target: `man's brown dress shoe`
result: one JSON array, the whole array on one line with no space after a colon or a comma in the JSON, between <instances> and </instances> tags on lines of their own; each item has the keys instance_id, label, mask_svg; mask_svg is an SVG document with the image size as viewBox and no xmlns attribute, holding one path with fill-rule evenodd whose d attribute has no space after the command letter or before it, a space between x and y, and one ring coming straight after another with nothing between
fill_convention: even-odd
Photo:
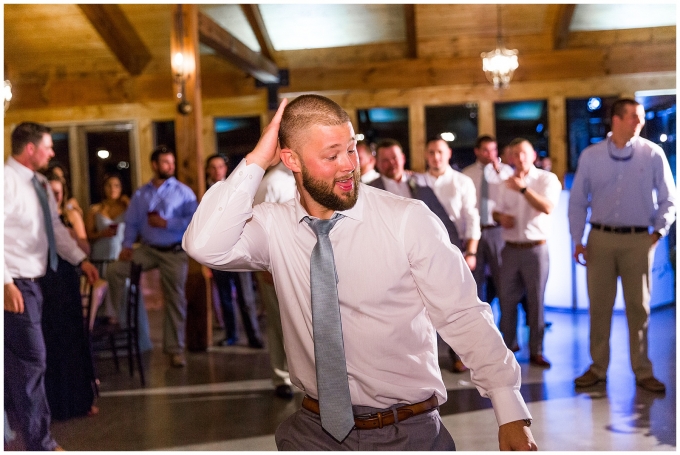
<instances>
[{"instance_id":1,"label":"man's brown dress shoe","mask_svg":"<svg viewBox=\"0 0 680 455\"><path fill-rule=\"evenodd\" d=\"M635 381L638 386L650 392L655 393L665 393L666 389L665 385L654 377L649 377L644 379Z\"/></svg>"},{"instance_id":2,"label":"man's brown dress shoe","mask_svg":"<svg viewBox=\"0 0 680 455\"><path fill-rule=\"evenodd\" d=\"M534 355L530 356L530 363L533 365L544 368L550 368L551 364L543 355L539 354L538 355Z\"/></svg>"},{"instance_id":3,"label":"man's brown dress shoe","mask_svg":"<svg viewBox=\"0 0 680 455\"><path fill-rule=\"evenodd\" d=\"M576 378L574 382L577 387L588 387L593 386L601 382L606 382L606 378L601 378L596 375L590 368L584 374Z\"/></svg>"}]
</instances>

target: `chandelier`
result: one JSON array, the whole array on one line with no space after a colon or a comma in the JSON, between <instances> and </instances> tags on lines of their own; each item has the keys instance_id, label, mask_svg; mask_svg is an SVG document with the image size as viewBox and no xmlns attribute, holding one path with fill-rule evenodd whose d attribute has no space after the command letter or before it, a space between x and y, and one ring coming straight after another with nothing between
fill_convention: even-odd
<instances>
[{"instance_id":1,"label":"chandelier","mask_svg":"<svg viewBox=\"0 0 680 455\"><path fill-rule=\"evenodd\" d=\"M497 5L497 46L495 50L490 52L482 53L481 57L483 61L483 70L489 82L493 83L495 89L507 88L514 73L518 66L517 50L512 50L506 49L502 42L500 5Z\"/></svg>"}]
</instances>

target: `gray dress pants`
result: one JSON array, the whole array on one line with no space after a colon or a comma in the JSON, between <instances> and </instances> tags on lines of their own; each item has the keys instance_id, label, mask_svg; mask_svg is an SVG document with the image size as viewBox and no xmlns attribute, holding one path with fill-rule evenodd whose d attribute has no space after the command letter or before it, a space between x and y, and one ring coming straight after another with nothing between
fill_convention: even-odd
<instances>
[{"instance_id":1,"label":"gray dress pants","mask_svg":"<svg viewBox=\"0 0 680 455\"><path fill-rule=\"evenodd\" d=\"M541 355L543 349L544 325L544 296L549 270L549 262L548 245L544 243L530 248L517 248L506 244L501 254L502 259L500 300L501 314L499 327L506 345L510 349L518 348L517 337L517 306L525 291L527 300L526 317L530 332L529 340L530 356Z\"/></svg>"}]
</instances>

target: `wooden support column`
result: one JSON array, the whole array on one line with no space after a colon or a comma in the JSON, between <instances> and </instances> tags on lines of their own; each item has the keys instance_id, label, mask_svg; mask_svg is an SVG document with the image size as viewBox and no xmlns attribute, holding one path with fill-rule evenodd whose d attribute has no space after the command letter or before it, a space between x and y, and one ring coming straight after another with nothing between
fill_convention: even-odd
<instances>
[{"instance_id":1,"label":"wooden support column","mask_svg":"<svg viewBox=\"0 0 680 455\"><path fill-rule=\"evenodd\" d=\"M425 133L426 129L425 120L425 109L422 102L417 102L409 104L409 120L410 154L410 169L416 172L424 172L426 168L425 147L426 147L425 140L426 142Z\"/></svg>"},{"instance_id":2,"label":"wooden support column","mask_svg":"<svg viewBox=\"0 0 680 455\"><path fill-rule=\"evenodd\" d=\"M183 54L184 70L184 99L191 107L190 112L177 110L175 117L175 132L177 160L177 178L189 186L195 193L199 199L205 191L205 178L204 173L202 123L203 118L201 99L198 21L198 5L173 5L171 40L171 56L175 56L179 51ZM187 314L186 337L187 348L191 351L205 351L212 341L209 281L205 277L204 268L191 258L185 292L188 303ZM171 95L175 97L180 84L174 84L175 90Z\"/></svg>"},{"instance_id":3,"label":"wooden support column","mask_svg":"<svg viewBox=\"0 0 680 455\"><path fill-rule=\"evenodd\" d=\"M496 138L495 115L494 100L478 100L477 118L478 122L478 135L490 135Z\"/></svg>"},{"instance_id":4,"label":"wooden support column","mask_svg":"<svg viewBox=\"0 0 680 455\"><path fill-rule=\"evenodd\" d=\"M556 174L560 180L564 183L564 177L567 170L568 155L567 142L566 119L566 100L564 96L553 96L548 98L548 122L550 135L549 138L549 153L552 163L552 172Z\"/></svg>"}]
</instances>

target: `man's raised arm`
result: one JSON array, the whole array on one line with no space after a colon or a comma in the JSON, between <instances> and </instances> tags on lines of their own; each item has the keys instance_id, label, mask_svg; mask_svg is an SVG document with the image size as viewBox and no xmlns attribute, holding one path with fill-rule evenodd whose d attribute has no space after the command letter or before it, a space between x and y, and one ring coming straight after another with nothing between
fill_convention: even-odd
<instances>
[{"instance_id":1,"label":"man's raised arm","mask_svg":"<svg viewBox=\"0 0 680 455\"><path fill-rule=\"evenodd\" d=\"M235 169L227 180L215 184L206 192L193 217L183 237L182 247L195 260L212 268L227 270L263 270L267 268L268 254L265 229L253 215L252 201L267 167L279 160L278 133L281 119L286 103L284 99L272 120L265 129L257 145Z\"/></svg>"}]
</instances>

